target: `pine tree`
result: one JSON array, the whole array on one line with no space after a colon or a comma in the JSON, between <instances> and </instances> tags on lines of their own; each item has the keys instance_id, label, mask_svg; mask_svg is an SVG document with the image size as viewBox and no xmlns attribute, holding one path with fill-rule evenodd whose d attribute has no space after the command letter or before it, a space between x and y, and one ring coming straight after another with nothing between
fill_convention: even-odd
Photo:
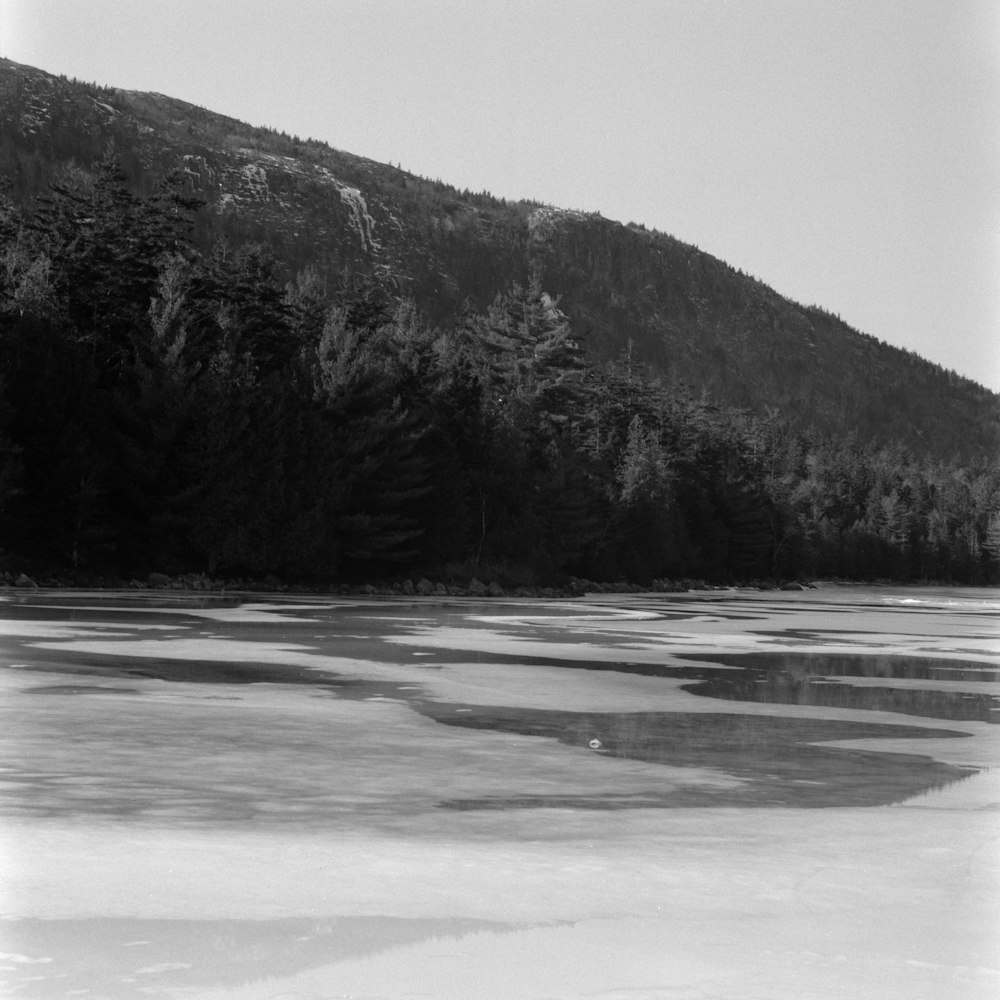
<instances>
[{"instance_id":1,"label":"pine tree","mask_svg":"<svg viewBox=\"0 0 1000 1000\"><path fill-rule=\"evenodd\" d=\"M212 297L216 303L216 320L225 350L232 356L249 356L261 376L282 371L298 351L303 342L293 320L292 308L279 281L277 262L271 252L261 245L250 243L230 253L228 246L220 245L209 261L209 268L214 287Z\"/></svg>"},{"instance_id":2,"label":"pine tree","mask_svg":"<svg viewBox=\"0 0 1000 1000\"><path fill-rule=\"evenodd\" d=\"M336 482L336 500L334 512L339 551L348 568L355 570L367 562L384 563L411 559L419 529L411 512L415 502L427 491L427 463L419 448L421 431L414 416L403 402L402 391L410 373L399 362L399 329L392 320L373 327L373 312L368 301L356 308L351 305L330 311L312 363L313 397L320 406L330 445L326 460Z\"/></svg>"}]
</instances>

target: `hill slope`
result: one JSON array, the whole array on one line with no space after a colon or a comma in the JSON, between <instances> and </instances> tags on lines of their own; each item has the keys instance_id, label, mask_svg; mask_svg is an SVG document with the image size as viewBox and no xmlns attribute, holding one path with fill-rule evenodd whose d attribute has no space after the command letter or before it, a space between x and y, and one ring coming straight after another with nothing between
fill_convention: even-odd
<instances>
[{"instance_id":1,"label":"hill slope","mask_svg":"<svg viewBox=\"0 0 1000 1000\"><path fill-rule=\"evenodd\" d=\"M925 456L976 460L1000 453L1000 397L975 383L856 331L821 309L802 307L710 255L665 234L587 214L458 190L322 144L245 124L166 96L92 86L0 59L0 176L7 176L14 203L27 206L66 168L88 171L110 152L119 158L135 190L146 193L171 170L181 170L191 191L206 201L197 219L197 238L205 247L222 235L235 245L259 240L273 249L289 278L309 262L330 278L363 274L412 299L432 322L447 323L468 303L479 309L536 267L593 359L610 360L626 350L669 383L684 382L710 399L762 413L775 409L798 427L880 443L900 443Z\"/></svg>"}]
</instances>

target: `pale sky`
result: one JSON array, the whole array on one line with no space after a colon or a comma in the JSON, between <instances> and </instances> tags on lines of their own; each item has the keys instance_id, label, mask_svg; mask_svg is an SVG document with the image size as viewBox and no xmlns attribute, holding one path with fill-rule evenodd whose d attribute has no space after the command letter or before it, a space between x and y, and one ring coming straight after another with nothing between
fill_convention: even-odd
<instances>
[{"instance_id":1,"label":"pale sky","mask_svg":"<svg viewBox=\"0 0 1000 1000\"><path fill-rule=\"evenodd\" d=\"M266 125L469 189L590 211L666 231L759 278L793 301L823 306L857 328L1000 390L1000 0L343 0L0 0L0 55L50 72L125 88L162 92L257 125Z\"/></svg>"}]
</instances>

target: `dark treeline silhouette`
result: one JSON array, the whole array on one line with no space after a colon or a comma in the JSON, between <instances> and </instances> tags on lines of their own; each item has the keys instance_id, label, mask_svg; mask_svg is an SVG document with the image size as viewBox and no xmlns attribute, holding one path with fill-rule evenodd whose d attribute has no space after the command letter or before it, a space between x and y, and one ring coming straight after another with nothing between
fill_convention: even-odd
<instances>
[{"instance_id":1,"label":"dark treeline silhouette","mask_svg":"<svg viewBox=\"0 0 1000 1000\"><path fill-rule=\"evenodd\" d=\"M0 207L0 565L77 575L206 572L214 576L265 575L319 582L420 574L442 578L489 576L509 586L556 583L573 576L602 581L695 578L716 582L813 577L988 582L1000 581L1000 471L996 464L965 465L803 430L773 410L762 416L723 407L654 377L627 352L610 363L588 362L569 319L545 290L539 265L482 309L470 306L454 321L433 326L411 302L370 279L349 276L334 287L319 268L305 265L289 283L264 245L216 240L208 252L195 249L196 203L172 177L148 194L135 194L120 163L108 159L94 177L69 172L28 208Z\"/></svg>"}]
</instances>

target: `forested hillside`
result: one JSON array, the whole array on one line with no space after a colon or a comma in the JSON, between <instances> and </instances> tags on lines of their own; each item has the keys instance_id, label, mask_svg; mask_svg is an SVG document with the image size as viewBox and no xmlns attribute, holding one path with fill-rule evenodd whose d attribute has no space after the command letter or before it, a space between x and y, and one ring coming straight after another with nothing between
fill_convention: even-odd
<instances>
[{"instance_id":1,"label":"forested hillside","mask_svg":"<svg viewBox=\"0 0 1000 1000\"><path fill-rule=\"evenodd\" d=\"M456 322L467 304L483 311L498 293L538 272L545 290L559 301L589 359L608 362L627 349L668 385L685 384L715 403L746 408L761 417L775 408L797 429L827 434L856 434L863 443L900 445L934 458L979 460L1000 454L1000 398L974 383L851 329L827 311L798 305L721 261L668 235L582 213L462 191L316 142L245 124L165 96L89 86L0 59L0 175L9 178L11 200L23 210L66 174L86 182L109 153L121 163L131 193L147 196L172 172L178 173L186 193L205 203L194 215L193 245L205 255L222 236L234 249L258 241L273 253L282 282L309 265L330 285L361 278L377 281L390 295L412 299L426 319L443 326Z\"/></svg>"},{"instance_id":2,"label":"forested hillside","mask_svg":"<svg viewBox=\"0 0 1000 1000\"><path fill-rule=\"evenodd\" d=\"M707 255L663 235L589 216L470 195L312 143L243 125L163 97L101 90L0 62L0 168L9 178L0 218L0 566L83 580L102 574L206 572L217 578L266 575L317 582L428 575L443 579L496 578L508 587L563 582L572 576L604 581L697 578L718 582L822 576L987 582L1000 579L1000 479L994 394L848 329L827 312L799 307Z\"/></svg>"}]
</instances>

